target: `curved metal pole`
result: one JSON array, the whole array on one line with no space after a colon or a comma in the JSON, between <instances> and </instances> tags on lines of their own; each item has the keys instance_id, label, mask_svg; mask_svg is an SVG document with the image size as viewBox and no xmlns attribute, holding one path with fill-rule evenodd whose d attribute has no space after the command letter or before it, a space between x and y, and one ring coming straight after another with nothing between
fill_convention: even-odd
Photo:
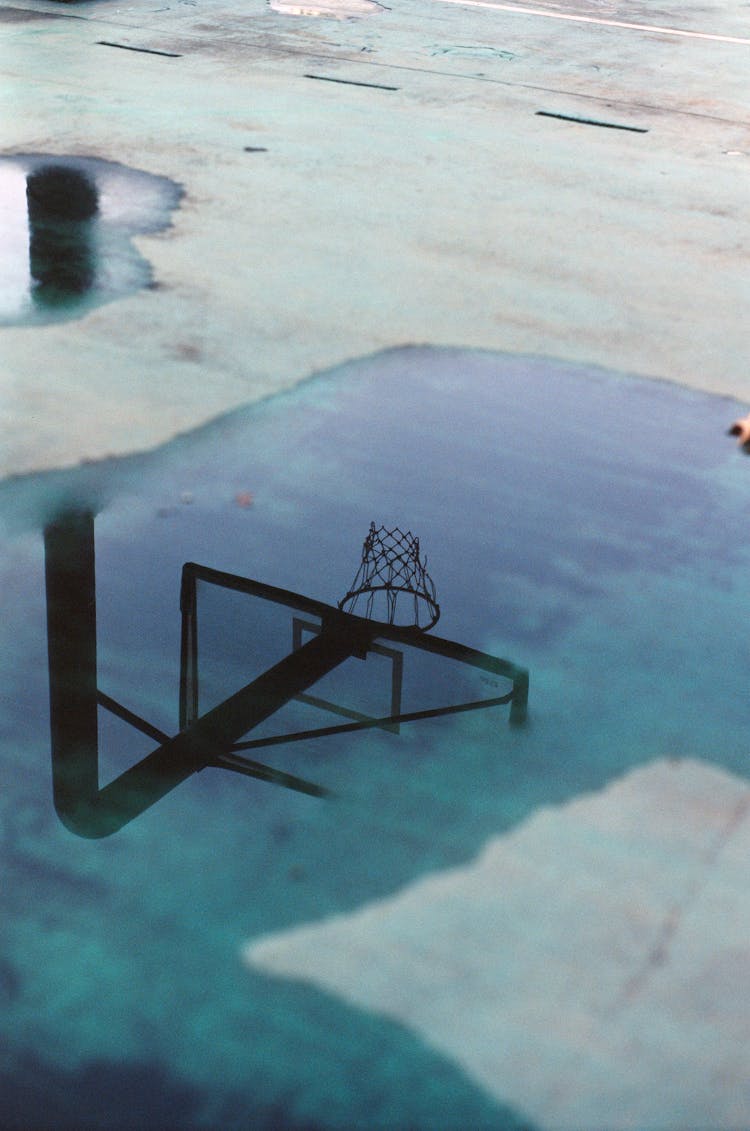
<instances>
[{"instance_id":1,"label":"curved metal pole","mask_svg":"<svg viewBox=\"0 0 750 1131\"><path fill-rule=\"evenodd\" d=\"M98 748L94 516L89 512L75 512L64 516L47 526L44 533L47 607L53 794L56 811L66 828L80 836L94 838L110 835L156 802L178 784L207 765L216 765L313 793L325 792L317 787L264 766L229 755L233 743L349 657L366 647L362 626L340 617L325 624L319 635L160 746L104 788L98 788Z\"/></svg>"}]
</instances>

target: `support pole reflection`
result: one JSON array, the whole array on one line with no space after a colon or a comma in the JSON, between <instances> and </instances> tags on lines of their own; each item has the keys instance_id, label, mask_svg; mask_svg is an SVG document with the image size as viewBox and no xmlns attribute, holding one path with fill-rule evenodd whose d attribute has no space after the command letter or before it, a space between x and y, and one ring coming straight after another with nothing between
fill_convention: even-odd
<instances>
[{"instance_id":1,"label":"support pole reflection","mask_svg":"<svg viewBox=\"0 0 750 1131\"><path fill-rule=\"evenodd\" d=\"M82 170L60 164L50 164L39 167L28 175L26 191L29 223L29 250L30 272L33 281L32 296L37 305L46 307L62 305L79 298L92 288L96 273L96 259L93 222L98 210L98 192L93 180Z\"/></svg>"},{"instance_id":2,"label":"support pole reflection","mask_svg":"<svg viewBox=\"0 0 750 1131\"><path fill-rule=\"evenodd\" d=\"M363 647L362 628L343 618L329 625L319 635L173 737L167 738L156 749L101 790L99 786L97 705L112 706L113 701L98 692L96 674L96 623L94 515L77 512L62 517L45 528L45 555L53 790L54 805L61 820L75 834L93 838L110 835L154 804L189 776L212 764L317 796L327 792L315 784L231 753L236 741ZM114 703L115 712L138 726L137 716Z\"/></svg>"}]
</instances>

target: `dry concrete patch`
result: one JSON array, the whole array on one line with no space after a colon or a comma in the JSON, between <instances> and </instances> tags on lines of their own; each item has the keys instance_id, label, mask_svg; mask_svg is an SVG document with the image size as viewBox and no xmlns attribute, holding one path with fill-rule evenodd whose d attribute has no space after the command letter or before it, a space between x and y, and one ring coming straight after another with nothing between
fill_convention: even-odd
<instances>
[{"instance_id":1,"label":"dry concrete patch","mask_svg":"<svg viewBox=\"0 0 750 1131\"><path fill-rule=\"evenodd\" d=\"M750 1122L750 1086L744 1064L750 1026L743 988L750 974L750 901L747 895L746 864L750 850L750 791L745 782L701 761L661 760L628 774L601 792L541 811L508 835L492 839L473 863L419 880L393 897L326 921L253 940L243 951L247 964L272 975L308 981L360 1008L397 1019L457 1063L490 1094L515 1105L541 1126L549 1129L737 1128Z\"/></svg>"},{"instance_id":2,"label":"dry concrete patch","mask_svg":"<svg viewBox=\"0 0 750 1131\"><path fill-rule=\"evenodd\" d=\"M9 326L2 331L0 475L27 473L151 448L236 408L352 358L413 341L539 355L658 377L725 394L749 395L744 328L748 287L741 254L749 233L740 172L745 145L746 49L738 45L672 38L668 44L636 31L480 8L405 0L377 20L287 19L260 0L237 7L206 0L200 6L130 6L126 18L107 5L80 6L63 21L8 24L4 77L10 101L25 110L4 122L4 152L85 153L185 185L186 194L169 231L136 239L158 289L138 292L65 325ZM693 1L680 18L684 28L731 35L742 31L737 13ZM317 11L353 12L369 0L311 0ZM583 119L648 129L648 134L581 124Z\"/></svg>"}]
</instances>

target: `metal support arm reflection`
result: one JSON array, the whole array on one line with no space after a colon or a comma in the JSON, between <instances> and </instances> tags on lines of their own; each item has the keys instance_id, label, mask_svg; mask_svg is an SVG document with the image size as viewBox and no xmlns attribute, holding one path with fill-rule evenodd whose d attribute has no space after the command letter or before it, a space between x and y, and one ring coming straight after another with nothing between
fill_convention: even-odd
<instances>
[{"instance_id":1,"label":"metal support arm reflection","mask_svg":"<svg viewBox=\"0 0 750 1131\"><path fill-rule=\"evenodd\" d=\"M98 691L97 670L94 520L92 513L72 513L45 528L45 551L53 789L54 804L61 821L74 833L91 839L109 835L143 812L196 771L212 764L313 794L322 795L325 791L314 784L230 753L237 740L367 644L365 627L345 617L331 619L316 637L170 739ZM152 736L165 739L156 749L105 787L99 788L97 709L100 703Z\"/></svg>"}]
</instances>

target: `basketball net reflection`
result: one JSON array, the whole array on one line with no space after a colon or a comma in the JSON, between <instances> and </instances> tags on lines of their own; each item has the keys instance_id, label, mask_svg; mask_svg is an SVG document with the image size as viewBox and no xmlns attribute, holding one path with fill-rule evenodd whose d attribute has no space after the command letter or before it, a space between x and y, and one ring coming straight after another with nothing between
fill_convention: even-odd
<instances>
[{"instance_id":1,"label":"basketball net reflection","mask_svg":"<svg viewBox=\"0 0 750 1131\"><path fill-rule=\"evenodd\" d=\"M396 731L401 723L510 703L510 723L518 724L526 720L528 673L514 664L425 633L417 626L375 621L285 590L192 563L183 566L181 592L182 632L180 690L180 730L175 736L167 735L101 691L97 683L97 653L94 518L91 512L74 512L61 517L44 528L53 792L55 808L63 824L77 835L96 839L116 832L194 773L212 765L316 796L327 794L321 786L247 758L240 751L376 727ZM290 654L202 716L198 706L197 581L257 596L316 618L312 638L303 644L299 617ZM390 715L374 719L305 694L313 685L352 656L363 658L371 651L390 652L375 640L412 646L476 667L511 681L511 691L504 695L445 707L400 713L400 689L393 684ZM159 744L153 751L102 789L99 785L98 708L103 707ZM238 741L295 698L349 717L348 723L245 741ZM420 602L400 567L391 576L387 606L394 612L399 591ZM431 614L440 613L430 589ZM413 546L407 541L407 549L414 567ZM351 590L341 605L356 596Z\"/></svg>"}]
</instances>

